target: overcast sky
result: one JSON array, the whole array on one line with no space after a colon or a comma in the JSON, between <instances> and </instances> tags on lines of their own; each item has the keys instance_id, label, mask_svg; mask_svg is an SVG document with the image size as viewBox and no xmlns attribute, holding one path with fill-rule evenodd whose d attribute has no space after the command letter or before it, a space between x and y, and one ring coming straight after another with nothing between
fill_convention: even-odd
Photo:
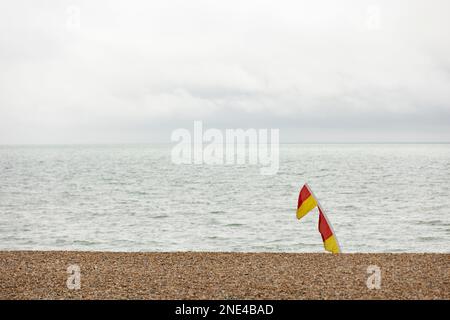
<instances>
[{"instance_id":1,"label":"overcast sky","mask_svg":"<svg viewBox=\"0 0 450 320\"><path fill-rule=\"evenodd\" d=\"M204 127L229 128L280 128L280 139L285 142L434 141L450 141L450 0L371 1L357 0L302 1L228 0L100 1L20 0L0 2L0 144L169 142L172 130L182 127L192 128L192 120L204 120Z\"/></svg>"}]
</instances>

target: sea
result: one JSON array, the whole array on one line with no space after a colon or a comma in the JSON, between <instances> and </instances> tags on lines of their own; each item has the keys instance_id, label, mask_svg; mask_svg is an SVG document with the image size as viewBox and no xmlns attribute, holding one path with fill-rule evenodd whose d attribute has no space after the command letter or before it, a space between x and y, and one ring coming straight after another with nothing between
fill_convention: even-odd
<instances>
[{"instance_id":1,"label":"sea","mask_svg":"<svg viewBox=\"0 0 450 320\"><path fill-rule=\"evenodd\" d=\"M278 173L264 176L257 164L174 164L171 157L172 144L151 144L146 145L106 145L0 146L0 250L67 250L141 252L160 251L301 252L324 252L321 236L317 230L318 213L314 210L301 220L296 220L297 194L304 183L308 183L319 200L333 227L343 252L450 252L450 144L280 144Z\"/></svg>"}]
</instances>

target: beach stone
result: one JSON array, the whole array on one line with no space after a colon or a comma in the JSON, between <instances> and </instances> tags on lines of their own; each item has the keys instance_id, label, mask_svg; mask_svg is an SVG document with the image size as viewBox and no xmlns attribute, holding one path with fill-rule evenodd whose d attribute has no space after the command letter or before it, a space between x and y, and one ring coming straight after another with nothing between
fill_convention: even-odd
<instances>
[{"instance_id":1,"label":"beach stone","mask_svg":"<svg viewBox=\"0 0 450 320\"><path fill-rule=\"evenodd\" d=\"M198 252L142 253L35 251L2 251L0 257L0 299L450 299L450 254L346 254L334 255L323 253L240 253ZM74 264L80 265L81 287L78 291L67 288L67 267ZM371 265L377 265L381 271L381 284L379 289L368 289L366 282L369 276L366 269Z\"/></svg>"}]
</instances>

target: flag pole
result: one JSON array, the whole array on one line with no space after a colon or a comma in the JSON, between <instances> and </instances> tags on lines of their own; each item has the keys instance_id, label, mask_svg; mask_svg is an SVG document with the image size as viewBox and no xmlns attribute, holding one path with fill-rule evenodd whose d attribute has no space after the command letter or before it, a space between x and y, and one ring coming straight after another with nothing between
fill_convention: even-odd
<instances>
[{"instance_id":1,"label":"flag pole","mask_svg":"<svg viewBox=\"0 0 450 320\"><path fill-rule=\"evenodd\" d=\"M336 234L331 224L326 215L325 211L321 205L318 199L307 183L305 183L305 185L308 190L312 196L313 196L317 203L318 208L321 210L324 217L333 234L339 249L339 253L342 253L341 247Z\"/></svg>"}]
</instances>

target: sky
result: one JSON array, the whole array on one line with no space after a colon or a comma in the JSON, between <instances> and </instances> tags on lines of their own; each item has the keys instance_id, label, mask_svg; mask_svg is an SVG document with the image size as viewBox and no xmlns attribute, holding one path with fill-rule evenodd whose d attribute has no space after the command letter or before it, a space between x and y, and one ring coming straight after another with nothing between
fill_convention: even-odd
<instances>
[{"instance_id":1,"label":"sky","mask_svg":"<svg viewBox=\"0 0 450 320\"><path fill-rule=\"evenodd\" d=\"M450 142L450 2L446 0L371 1L361 0L276 1L212 0L118 1L17 0L0 2L0 144L48 144L145 143L170 142L171 132L178 128L193 129L193 120L202 120L205 128L279 129L281 142Z\"/></svg>"}]
</instances>

